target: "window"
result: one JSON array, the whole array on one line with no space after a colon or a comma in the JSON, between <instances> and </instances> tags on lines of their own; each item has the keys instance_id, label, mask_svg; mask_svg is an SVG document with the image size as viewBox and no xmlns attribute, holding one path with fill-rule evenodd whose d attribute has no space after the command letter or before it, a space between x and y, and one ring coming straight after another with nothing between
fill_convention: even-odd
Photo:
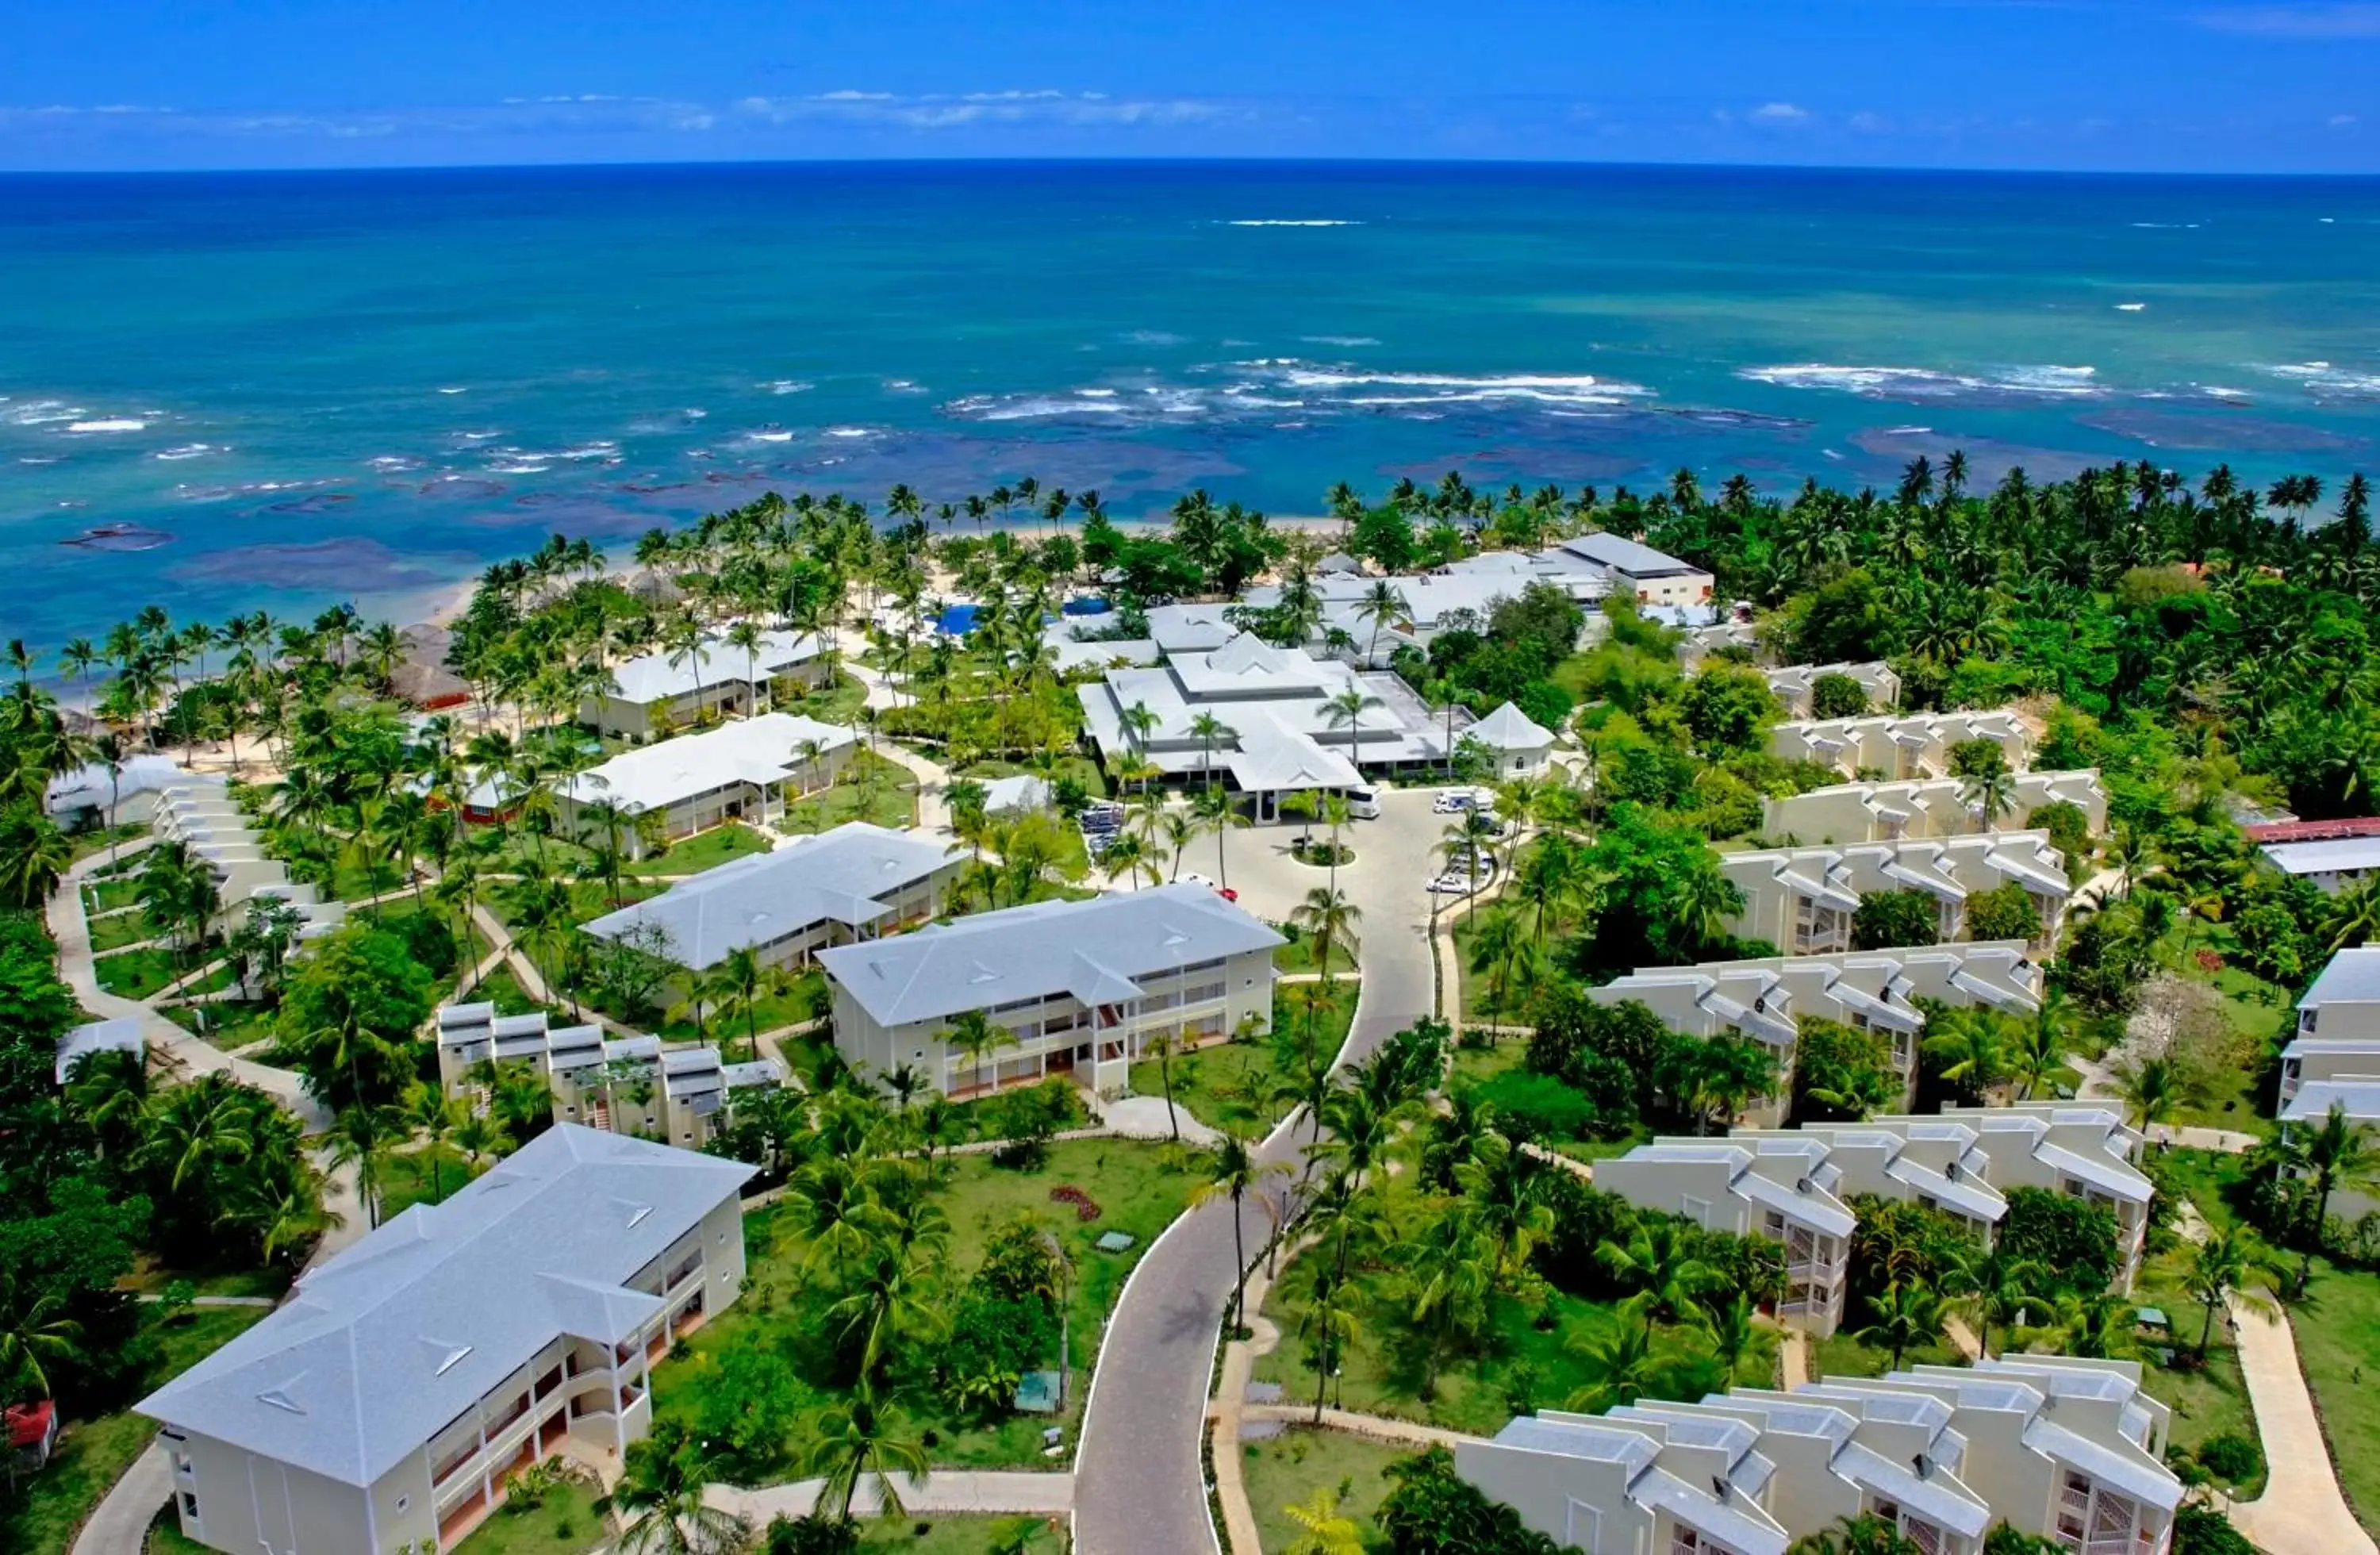
<instances>
[{"instance_id":1,"label":"window","mask_svg":"<svg viewBox=\"0 0 2380 1555\"><path fill-rule=\"evenodd\" d=\"M185 1491L180 1493L180 1514L186 1522L197 1522L200 1516L198 1499L194 1493Z\"/></svg>"},{"instance_id":2,"label":"window","mask_svg":"<svg viewBox=\"0 0 2380 1555\"><path fill-rule=\"evenodd\" d=\"M395 1511L401 1515L409 1511L410 1498L407 1495L399 1495L395 1503Z\"/></svg>"}]
</instances>

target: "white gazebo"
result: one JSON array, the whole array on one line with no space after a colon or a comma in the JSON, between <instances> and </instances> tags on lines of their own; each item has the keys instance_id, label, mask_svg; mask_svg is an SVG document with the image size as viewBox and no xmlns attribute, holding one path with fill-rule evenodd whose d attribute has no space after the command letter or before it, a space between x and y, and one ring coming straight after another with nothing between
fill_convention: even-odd
<instances>
[{"instance_id":1,"label":"white gazebo","mask_svg":"<svg viewBox=\"0 0 2380 1555\"><path fill-rule=\"evenodd\" d=\"M1545 768L1550 759L1557 736L1528 718L1509 700L1464 733L1495 753L1497 773L1500 778L1537 772Z\"/></svg>"}]
</instances>

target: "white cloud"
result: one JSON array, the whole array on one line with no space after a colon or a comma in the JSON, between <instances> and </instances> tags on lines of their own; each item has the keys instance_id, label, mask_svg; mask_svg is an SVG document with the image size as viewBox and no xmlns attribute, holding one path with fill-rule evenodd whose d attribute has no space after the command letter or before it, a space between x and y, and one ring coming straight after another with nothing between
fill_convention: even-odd
<instances>
[{"instance_id":1,"label":"white cloud","mask_svg":"<svg viewBox=\"0 0 2380 1555\"><path fill-rule=\"evenodd\" d=\"M1769 102L1754 110L1750 116L1755 122L1776 124L1805 121L1810 117L1809 111L1797 104L1787 102Z\"/></svg>"},{"instance_id":2,"label":"white cloud","mask_svg":"<svg viewBox=\"0 0 2380 1555\"><path fill-rule=\"evenodd\" d=\"M888 91L872 91L849 89L839 89L816 95L816 102L872 102L892 101L895 94Z\"/></svg>"}]
</instances>

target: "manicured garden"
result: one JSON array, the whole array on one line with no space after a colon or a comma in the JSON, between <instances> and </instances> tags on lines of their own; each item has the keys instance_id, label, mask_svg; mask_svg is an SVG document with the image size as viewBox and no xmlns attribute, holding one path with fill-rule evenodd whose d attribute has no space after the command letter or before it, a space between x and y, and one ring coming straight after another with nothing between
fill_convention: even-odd
<instances>
[{"instance_id":1,"label":"manicured garden","mask_svg":"<svg viewBox=\"0 0 2380 1555\"><path fill-rule=\"evenodd\" d=\"M892 830L906 829L914 823L917 779L907 767L864 749L855 752L833 784L787 803L775 829L788 835L819 834L856 820Z\"/></svg>"},{"instance_id":2,"label":"manicured garden","mask_svg":"<svg viewBox=\"0 0 2380 1555\"><path fill-rule=\"evenodd\" d=\"M1336 1515L1351 1520L1361 1529L1369 1530L1390 1488L1381 1471L1414 1450L1344 1432L1293 1427L1271 1438L1241 1445L1243 1483L1267 1555L1288 1549L1305 1532L1289 1508L1315 1509L1318 1492L1334 1497Z\"/></svg>"},{"instance_id":3,"label":"manicured garden","mask_svg":"<svg viewBox=\"0 0 2380 1555\"><path fill-rule=\"evenodd\" d=\"M1281 1089L1284 1084L1311 1072L1313 1056L1327 1067L1343 1044L1354 1017L1358 983L1344 979L1326 989L1320 983L1282 985L1279 991L1274 1029L1268 1034L1214 1043L1173 1055L1165 1064L1145 1058L1130 1066L1130 1086L1135 1094L1163 1098L1169 1091L1175 1104L1209 1126L1242 1135L1263 1135L1296 1106L1296 1097Z\"/></svg>"}]
</instances>

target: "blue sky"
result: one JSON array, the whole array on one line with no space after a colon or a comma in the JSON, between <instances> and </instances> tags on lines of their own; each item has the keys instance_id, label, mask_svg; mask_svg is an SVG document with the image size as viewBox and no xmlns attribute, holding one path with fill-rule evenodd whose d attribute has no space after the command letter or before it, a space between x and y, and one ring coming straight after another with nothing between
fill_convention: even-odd
<instances>
[{"instance_id":1,"label":"blue sky","mask_svg":"<svg viewBox=\"0 0 2380 1555\"><path fill-rule=\"evenodd\" d=\"M0 37L0 170L51 170L937 156L1284 156L1728 162L2178 171L2380 172L2380 3L2115 0L10 0Z\"/></svg>"}]
</instances>

